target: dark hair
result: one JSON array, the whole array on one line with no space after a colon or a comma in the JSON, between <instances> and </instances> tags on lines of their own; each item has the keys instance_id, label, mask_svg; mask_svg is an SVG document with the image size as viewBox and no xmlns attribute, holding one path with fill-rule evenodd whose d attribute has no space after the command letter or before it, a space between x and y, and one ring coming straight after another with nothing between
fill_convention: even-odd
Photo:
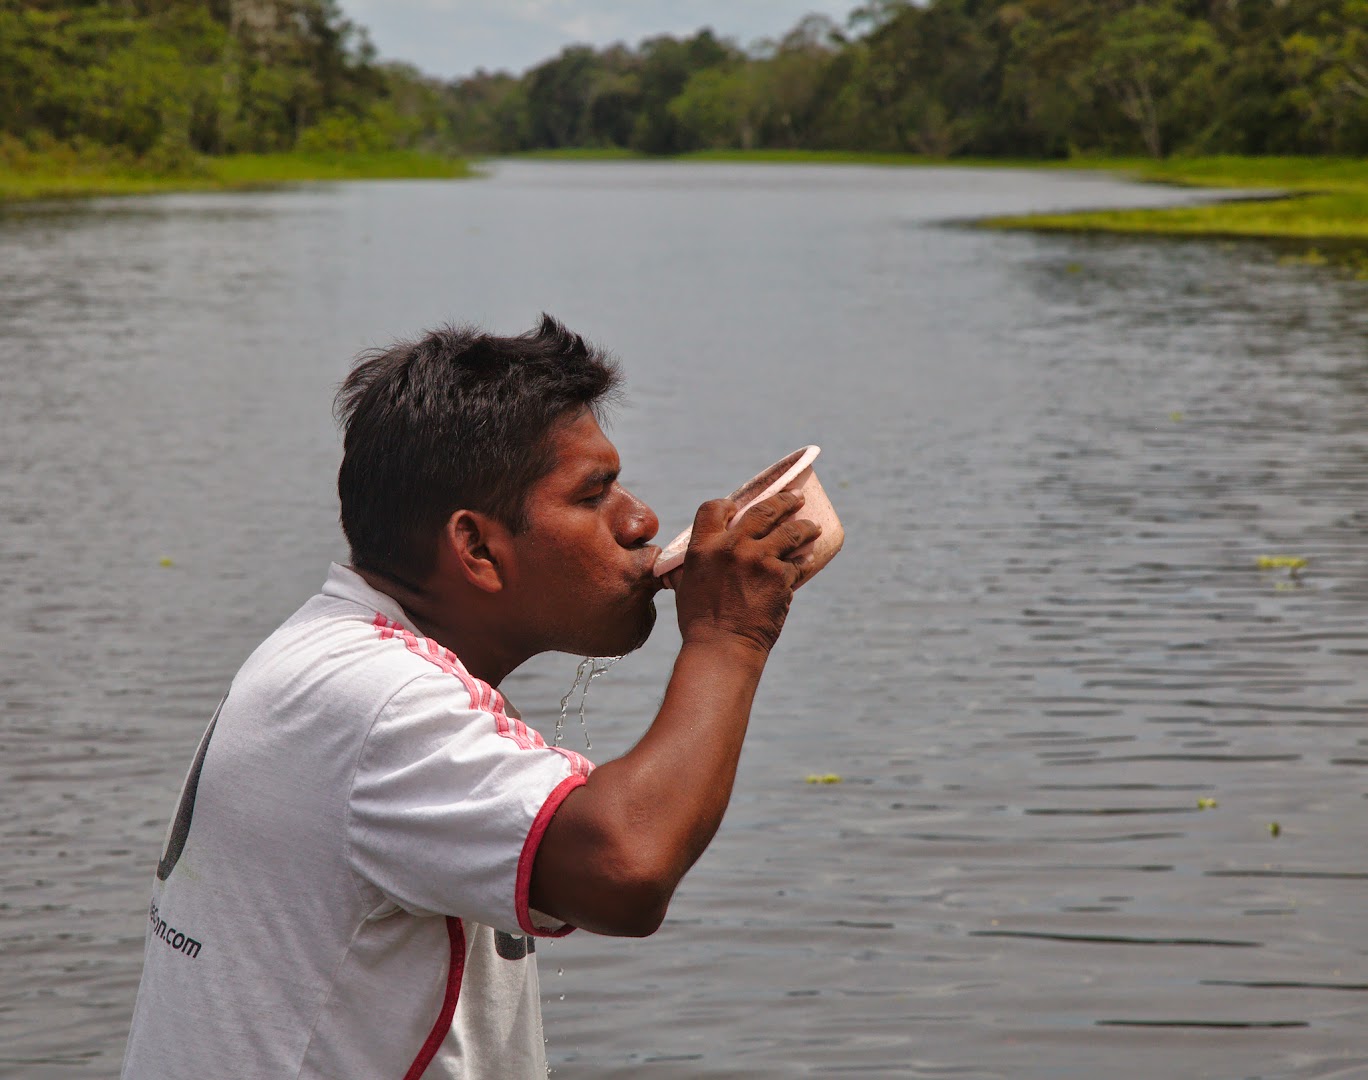
<instances>
[{"instance_id":1,"label":"dark hair","mask_svg":"<svg viewBox=\"0 0 1368 1080\"><path fill-rule=\"evenodd\" d=\"M418 339L362 354L337 393L334 413L344 428L344 454L338 477L341 522L356 567L381 573L408 584L421 584L433 571L437 535L455 510L463 508L488 513L518 533L526 528L525 501L530 487L555 466L548 436L557 423L588 407L601 420L604 405L615 399L621 379L615 361L545 313L538 328L523 335L499 338L469 326L444 326Z\"/></svg>"}]
</instances>

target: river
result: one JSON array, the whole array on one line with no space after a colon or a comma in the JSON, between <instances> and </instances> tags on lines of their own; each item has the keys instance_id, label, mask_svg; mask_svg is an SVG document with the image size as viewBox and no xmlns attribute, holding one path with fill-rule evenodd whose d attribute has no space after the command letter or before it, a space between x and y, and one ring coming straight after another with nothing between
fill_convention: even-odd
<instances>
[{"instance_id":1,"label":"river","mask_svg":"<svg viewBox=\"0 0 1368 1080\"><path fill-rule=\"evenodd\" d=\"M1002 234L965 227L975 215L1085 206L1176 204L1193 194L1084 174L846 167L499 162L475 181L366 183L11 207L0 213L0 506L0 778L0 1075L27 1078L116 1076L139 973L150 883L165 825L194 745L231 674L256 643L318 587L339 542L331 395L357 351L450 319L520 333L545 309L620 356L629 394L610 431L624 456L624 481L656 507L666 540L708 499L800 444L821 443L820 475L847 528L845 552L799 595L762 687L728 818L653 939L615 942L580 934L539 948L551 1064L564 1080L832 1076L1117 1080L1368 1076L1368 803L1368 284L1282 259L1271 245ZM586 714L598 761L629 748L657 703L677 639L667 596L655 639L594 683ZM578 658L551 655L526 665L504 687L527 718L549 733ZM1261 555L1305 558L1305 568L1259 567Z\"/></svg>"}]
</instances>

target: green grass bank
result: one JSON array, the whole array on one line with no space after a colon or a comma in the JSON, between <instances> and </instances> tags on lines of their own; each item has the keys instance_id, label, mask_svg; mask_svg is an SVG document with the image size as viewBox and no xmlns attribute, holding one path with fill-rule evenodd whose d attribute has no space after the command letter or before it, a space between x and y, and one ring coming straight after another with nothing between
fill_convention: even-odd
<instances>
[{"instance_id":1,"label":"green grass bank","mask_svg":"<svg viewBox=\"0 0 1368 1080\"><path fill-rule=\"evenodd\" d=\"M1101 210L1071 213L1021 215L985 219L981 224L994 228L1065 232L1101 232L1179 236L1282 239L1360 245L1368 242L1368 159L1292 158L1213 157L1156 161L1116 159L1070 161L1073 168L1101 168L1143 181L1189 186L1277 191L1278 197L1229 200L1199 206L1137 210Z\"/></svg>"},{"instance_id":2,"label":"green grass bank","mask_svg":"<svg viewBox=\"0 0 1368 1080\"><path fill-rule=\"evenodd\" d=\"M310 154L292 153L196 158L160 169L154 163L121 161L116 158L58 150L54 151L0 154L0 202L113 195L132 195L184 191L250 189L306 182L375 179L459 179L473 174L467 161L411 151L371 153Z\"/></svg>"}]
</instances>

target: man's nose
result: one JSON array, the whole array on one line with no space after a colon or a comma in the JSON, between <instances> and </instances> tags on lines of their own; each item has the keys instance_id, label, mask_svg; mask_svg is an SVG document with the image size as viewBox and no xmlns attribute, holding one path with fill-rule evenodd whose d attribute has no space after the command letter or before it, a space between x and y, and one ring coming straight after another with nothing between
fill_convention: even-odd
<instances>
[{"instance_id":1,"label":"man's nose","mask_svg":"<svg viewBox=\"0 0 1368 1080\"><path fill-rule=\"evenodd\" d=\"M618 539L622 546L632 548L644 546L658 533L659 523L657 516L645 502L624 489L627 500L620 526Z\"/></svg>"}]
</instances>

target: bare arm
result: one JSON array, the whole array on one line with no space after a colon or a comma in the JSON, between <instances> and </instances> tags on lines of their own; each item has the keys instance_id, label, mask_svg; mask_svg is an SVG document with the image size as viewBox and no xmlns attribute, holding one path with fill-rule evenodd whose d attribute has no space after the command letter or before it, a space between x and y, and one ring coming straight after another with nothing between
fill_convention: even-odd
<instances>
[{"instance_id":1,"label":"bare arm","mask_svg":"<svg viewBox=\"0 0 1368 1080\"><path fill-rule=\"evenodd\" d=\"M713 838L728 804L754 696L767 658L785 620L800 567L786 557L818 534L818 527L791 517L803 501L794 493L781 493L751 509L732 531L724 527L735 506L725 499L704 504L697 515L689 554L679 574L677 601L682 643L659 713L639 743L624 756L600 767L560 805L542 840L532 869L531 907L596 933L643 936L659 927L676 886Z\"/></svg>"}]
</instances>

